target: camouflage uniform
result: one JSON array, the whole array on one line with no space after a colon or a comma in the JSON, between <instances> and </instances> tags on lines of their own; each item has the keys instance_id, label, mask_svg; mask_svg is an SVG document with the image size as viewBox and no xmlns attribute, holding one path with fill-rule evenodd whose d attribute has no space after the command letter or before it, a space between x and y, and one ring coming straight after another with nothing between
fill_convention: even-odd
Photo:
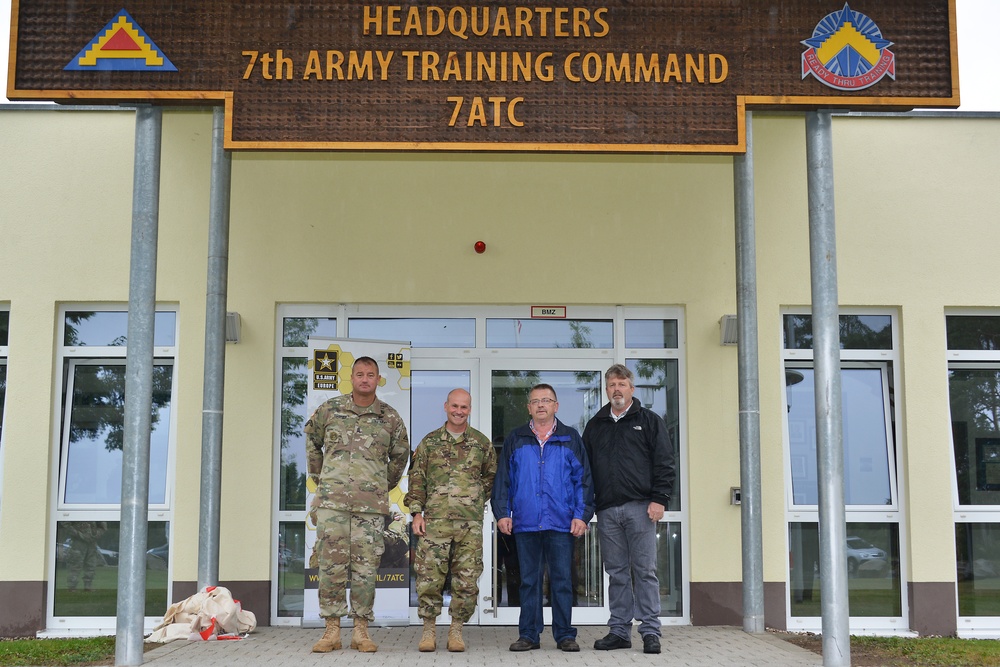
<instances>
[{"instance_id":1,"label":"camouflage uniform","mask_svg":"<svg viewBox=\"0 0 1000 667\"><path fill-rule=\"evenodd\" d=\"M71 522L66 524L66 531L71 535L67 561L69 571L67 582L69 591L75 591L81 574L85 591L92 590L97 564L105 564L97 548L98 539L106 532L106 522Z\"/></svg>"},{"instance_id":2,"label":"camouflage uniform","mask_svg":"<svg viewBox=\"0 0 1000 667\"><path fill-rule=\"evenodd\" d=\"M425 436L414 453L409 472L408 491L405 502L412 514L422 513L426 523L426 534L417 541L415 561L419 614L422 619L435 619L441 611L443 589L450 565L452 598L450 608L451 619L462 622L468 621L475 609L478 597L478 579L483 570L482 551L482 526L485 502L490 496L497 465L496 454L491 442L484 434L470 427L457 438L449 434L445 425Z\"/></svg>"},{"instance_id":3,"label":"camouflage uniform","mask_svg":"<svg viewBox=\"0 0 1000 667\"><path fill-rule=\"evenodd\" d=\"M350 394L330 399L319 407L305 426L309 475L317 479L317 491L312 503L316 512L320 615L325 618L339 618L347 614L347 581L350 572L352 617L372 621L377 571L384 548L384 518L390 511L389 491L399 483L409 455L409 443L404 422L395 409L377 398L370 407L358 407Z\"/></svg>"}]
</instances>

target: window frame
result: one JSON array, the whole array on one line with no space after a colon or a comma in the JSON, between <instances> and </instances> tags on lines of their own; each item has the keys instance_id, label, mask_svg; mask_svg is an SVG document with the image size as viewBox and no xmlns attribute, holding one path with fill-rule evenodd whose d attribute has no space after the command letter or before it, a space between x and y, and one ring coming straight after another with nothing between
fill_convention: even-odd
<instances>
[{"instance_id":1,"label":"window frame","mask_svg":"<svg viewBox=\"0 0 1000 667\"><path fill-rule=\"evenodd\" d=\"M882 410L886 436L885 445L885 453L888 466L888 480L892 502L888 504L845 504L848 513L857 513L891 511L898 511L901 505L897 478L898 474L894 438L892 403L890 399L890 377L894 367L887 361L842 361L840 365L841 371L858 369L879 370L883 395ZM794 499L793 479L791 473L791 452L789 414L787 409L783 417L785 442L786 506L790 510L798 512L818 512L818 504L797 504ZM803 362L792 364L787 363L783 366L786 370L805 369L814 370L814 365ZM786 380L783 384L783 392L787 399L788 384Z\"/></svg>"},{"instance_id":2,"label":"window frame","mask_svg":"<svg viewBox=\"0 0 1000 667\"><path fill-rule=\"evenodd\" d=\"M840 368L883 366L884 409L886 416L886 434L892 505L853 505L845 508L845 523L881 523L898 525L900 616L850 616L851 632L905 633L908 627L909 603L907 580L909 557L906 505L900 500L906 498L903 452L905 437L901 432L902 424L900 317L897 309L868 307L848 308L841 307L837 317L848 315L888 315L891 319L891 349L839 349ZM782 415L783 474L785 493L785 519L784 536L786 552L790 554L789 529L791 523L819 523L818 505L793 505L788 409L783 406ZM785 307L780 310L777 336L781 362L779 369L782 401L787 405L786 369L801 367L815 368L814 349L789 349L784 342L784 316L789 315L810 315L811 308ZM792 616L792 568L786 564L785 576L786 586L786 622L788 630L822 632L822 617Z\"/></svg>"},{"instance_id":3,"label":"window frame","mask_svg":"<svg viewBox=\"0 0 1000 667\"><path fill-rule=\"evenodd\" d=\"M985 516L992 515L987 522L1000 522L1000 502L989 504L962 504L958 486L957 471L957 464L955 451L954 430L949 427L949 435L952 483L953 512L962 514L961 522L956 519L956 523L970 523L968 514L974 514L977 518L972 522L980 524ZM955 361L950 360L947 364L948 377L946 378L949 394L949 425L954 423L951 417L950 393L951 389L950 378L950 373L955 370L976 371L1000 371L1000 361L984 361L976 362L971 360Z\"/></svg>"},{"instance_id":4,"label":"window frame","mask_svg":"<svg viewBox=\"0 0 1000 667\"><path fill-rule=\"evenodd\" d=\"M52 630L114 632L115 616L55 616L55 611L57 529L59 523L78 521L121 522L121 505L67 505L62 502L65 459L63 435L67 432L70 406L67 402L67 390L73 385L69 375L75 363L124 363L127 355L127 346L66 346L61 343L65 340L66 313L71 312L128 312L128 303L68 303L59 305L56 324L56 347L54 392L58 399L58 413L52 421L50 436L52 461L57 462L51 469L49 506L53 508L48 519L49 546L46 557L48 578L46 609L46 627ZM174 345L153 347L154 363L168 363L172 365L171 404L167 450L165 504L148 506L147 522L165 522L171 552L173 545L171 527L174 509L178 390L177 381L179 357L180 308L175 304L156 304L156 312L174 312ZM173 574L173 559L169 559L167 570L167 600L171 601ZM147 631L152 629L162 616L146 616L143 621Z\"/></svg>"},{"instance_id":5,"label":"window frame","mask_svg":"<svg viewBox=\"0 0 1000 667\"><path fill-rule=\"evenodd\" d=\"M1000 524L1000 503L985 505L960 504L955 453L951 398L950 371L955 370L1000 370L1000 350L955 350L947 348L947 318L953 316L993 317L1000 318L1000 310L983 308L949 308L944 311L943 325L946 353L946 368L944 380L946 388L948 404L948 438L953 507L952 547L955 552L957 566L957 524ZM1000 633L1000 616L962 616L959 612L959 589L958 572L956 568L955 577L955 606L957 617L957 636L961 638L997 638Z\"/></svg>"},{"instance_id":6,"label":"window frame","mask_svg":"<svg viewBox=\"0 0 1000 667\"><path fill-rule=\"evenodd\" d=\"M72 396L76 380L74 370L81 366L126 366L124 357L106 358L69 358L65 360L66 372L63 395L63 411L59 466L59 481L57 511L111 511L120 512L120 503L73 503L65 501L69 472L70 428L72 420ZM165 467L164 503L148 503L149 512L166 511L170 509L170 481L173 477L173 458L171 454L176 425L176 364L174 359L162 358L154 358L154 366L171 366L171 407L168 421L165 425L168 429L168 446Z\"/></svg>"}]
</instances>

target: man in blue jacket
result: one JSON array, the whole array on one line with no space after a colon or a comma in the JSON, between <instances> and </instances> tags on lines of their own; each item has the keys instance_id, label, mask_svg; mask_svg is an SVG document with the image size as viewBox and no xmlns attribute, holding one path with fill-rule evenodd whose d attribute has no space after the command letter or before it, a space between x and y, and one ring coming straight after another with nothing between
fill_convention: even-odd
<instances>
[{"instance_id":1,"label":"man in blue jacket","mask_svg":"<svg viewBox=\"0 0 1000 667\"><path fill-rule=\"evenodd\" d=\"M610 633L595 642L595 650L630 649L633 618L639 621L644 653L659 654L661 650L660 594L656 568L656 530L673 493L675 474L674 452L666 426L661 418L634 398L634 374L625 365L615 364L605 373L606 391L609 401L587 424L583 435L589 459L593 465L601 552L609 580Z\"/></svg>"},{"instance_id":2,"label":"man in blue jacket","mask_svg":"<svg viewBox=\"0 0 1000 667\"><path fill-rule=\"evenodd\" d=\"M576 629L571 624L573 590L572 579L574 540L584 534L593 512L593 494L590 468L579 431L556 420L558 403L555 389L547 384L538 384L529 391L528 409L531 419L527 424L513 430L504 441L492 495L491 504L499 532L514 536L521 572L519 638L510 647L510 651L526 651L540 648L540 636L544 626L542 580L547 564L552 612L552 633L559 649L569 652L579 651Z\"/></svg>"}]
</instances>

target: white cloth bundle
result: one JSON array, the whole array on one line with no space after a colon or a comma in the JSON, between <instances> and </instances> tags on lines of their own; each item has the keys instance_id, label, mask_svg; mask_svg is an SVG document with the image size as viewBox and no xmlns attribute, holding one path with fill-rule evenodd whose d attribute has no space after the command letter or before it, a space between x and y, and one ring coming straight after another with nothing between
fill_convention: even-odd
<instances>
[{"instance_id":1,"label":"white cloth bundle","mask_svg":"<svg viewBox=\"0 0 1000 667\"><path fill-rule=\"evenodd\" d=\"M178 639L202 640L217 639L219 635L234 634L243 634L253 631L257 625L254 613L243 610L239 601L233 599L231 592L227 588L219 586L208 586L189 598L171 605L168 609L162 621L145 641L163 643Z\"/></svg>"}]
</instances>

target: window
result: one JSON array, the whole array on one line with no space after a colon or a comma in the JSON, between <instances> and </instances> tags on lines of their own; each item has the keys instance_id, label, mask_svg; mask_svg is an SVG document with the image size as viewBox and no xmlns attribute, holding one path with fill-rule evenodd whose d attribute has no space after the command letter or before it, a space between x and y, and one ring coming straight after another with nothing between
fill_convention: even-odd
<instances>
[{"instance_id":1,"label":"window","mask_svg":"<svg viewBox=\"0 0 1000 667\"><path fill-rule=\"evenodd\" d=\"M117 506L121 499L121 491L125 402L125 364L123 360L94 362L74 359L69 362L67 397L69 405L64 438L60 501L61 507L82 506ZM166 505L170 410L172 391L172 366L161 363L154 366L153 373L149 485L149 505L162 507Z\"/></svg>"},{"instance_id":2,"label":"window","mask_svg":"<svg viewBox=\"0 0 1000 667\"><path fill-rule=\"evenodd\" d=\"M901 516L897 475L898 461L895 427L897 421L894 390L898 364L894 315L879 313L840 314L840 361L845 504L847 513L847 538L843 549L847 564L852 629L894 628L906 613L907 593L902 585ZM820 606L818 524L818 479L812 327L810 314L784 314L783 319L786 465L789 555L789 627L812 630L819 628Z\"/></svg>"},{"instance_id":3,"label":"window","mask_svg":"<svg viewBox=\"0 0 1000 667\"><path fill-rule=\"evenodd\" d=\"M338 337L338 318L327 316L325 308L286 307L286 315L280 319L282 333L278 358L280 385L278 395L277 444L278 492L277 505L278 511L276 556L277 570L275 585L276 617L302 617L305 581L305 526L307 465L305 439L303 428L307 419L308 359L309 355L308 342L310 337Z\"/></svg>"},{"instance_id":4,"label":"window","mask_svg":"<svg viewBox=\"0 0 1000 667\"><path fill-rule=\"evenodd\" d=\"M1000 422L1000 315L984 314L956 314L946 316L948 356L948 381L956 506L955 527L959 629L995 631L999 627L1000 607Z\"/></svg>"},{"instance_id":5,"label":"window","mask_svg":"<svg viewBox=\"0 0 1000 667\"><path fill-rule=\"evenodd\" d=\"M894 471L891 458L893 449L887 436L891 421L887 411L889 406L886 367L882 364L857 366L844 364L841 370L843 427L845 503L849 506L894 506L892 478ZM786 367L787 418L793 506L810 506L818 504L814 371L807 367Z\"/></svg>"},{"instance_id":6,"label":"window","mask_svg":"<svg viewBox=\"0 0 1000 667\"><path fill-rule=\"evenodd\" d=\"M475 319L469 318L350 318L348 329L348 337L356 339L397 340L410 342L411 347L424 348L472 348L476 346Z\"/></svg>"},{"instance_id":7,"label":"window","mask_svg":"<svg viewBox=\"0 0 1000 667\"><path fill-rule=\"evenodd\" d=\"M677 348L678 342L677 320L635 319L625 319L625 347L632 349L637 348L668 349Z\"/></svg>"},{"instance_id":8,"label":"window","mask_svg":"<svg viewBox=\"0 0 1000 667\"><path fill-rule=\"evenodd\" d=\"M670 436L674 451L674 459L678 472L675 481L674 492L666 512L681 512L683 493L682 485L684 478L679 472L681 468L680 435L680 397L678 379L679 360L675 358L626 359L626 366L635 374L635 389L634 398L663 418ZM684 583L681 570L683 547L682 523L678 522L662 522L657 525L657 575L660 587L661 615L665 617L683 617L684 597ZM671 339L667 336L646 337L643 341L651 348L668 346L661 344ZM657 321L626 320L626 341L629 336L629 322L655 322L654 332L670 332ZM663 321L672 323L674 347L676 347L676 321ZM601 383L602 405L604 400L603 379Z\"/></svg>"},{"instance_id":9,"label":"window","mask_svg":"<svg viewBox=\"0 0 1000 667\"><path fill-rule=\"evenodd\" d=\"M119 521L58 521L56 529L56 540L53 615L57 617L103 617L115 615L118 585ZM149 522L147 529L146 578L145 616L152 617L162 616L167 606L168 541L168 522Z\"/></svg>"},{"instance_id":10,"label":"window","mask_svg":"<svg viewBox=\"0 0 1000 667\"><path fill-rule=\"evenodd\" d=\"M547 320L537 319L491 318L486 321L487 348L597 348L602 349L613 348L613 320Z\"/></svg>"},{"instance_id":11,"label":"window","mask_svg":"<svg viewBox=\"0 0 1000 667\"><path fill-rule=\"evenodd\" d=\"M53 527L53 584L50 588L51 619L73 618L73 627L102 627L117 613L117 575L124 430L127 311L68 309L63 313L61 339L63 411L57 439L59 455L57 518ZM169 541L172 476L171 455L173 438L174 366L177 312L157 311L154 321L154 361L153 365L146 568L146 616L160 616L168 603Z\"/></svg>"}]
</instances>

